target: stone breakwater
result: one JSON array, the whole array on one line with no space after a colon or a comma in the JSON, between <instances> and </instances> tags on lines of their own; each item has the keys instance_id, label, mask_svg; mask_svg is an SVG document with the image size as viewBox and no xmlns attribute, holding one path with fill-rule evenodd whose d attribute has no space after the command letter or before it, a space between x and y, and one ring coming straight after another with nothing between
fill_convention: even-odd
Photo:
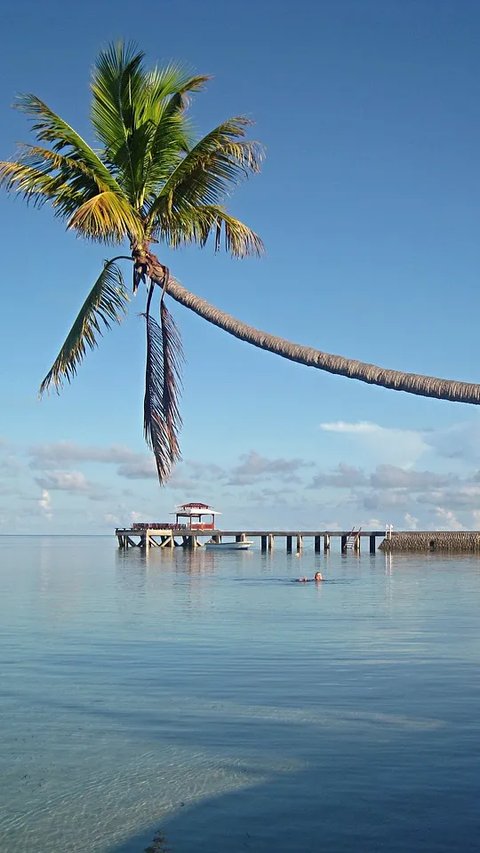
<instances>
[{"instance_id":1,"label":"stone breakwater","mask_svg":"<svg viewBox=\"0 0 480 853\"><path fill-rule=\"evenodd\" d=\"M391 536L384 539L379 547L386 553L417 552L462 552L467 553L480 552L480 531L419 531L397 532L392 531Z\"/></svg>"}]
</instances>

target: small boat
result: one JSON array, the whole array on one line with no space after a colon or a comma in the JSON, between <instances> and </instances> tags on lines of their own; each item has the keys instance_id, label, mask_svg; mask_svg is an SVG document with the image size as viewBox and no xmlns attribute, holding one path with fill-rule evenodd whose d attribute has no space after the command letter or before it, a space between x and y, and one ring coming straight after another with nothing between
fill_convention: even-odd
<instances>
[{"instance_id":1,"label":"small boat","mask_svg":"<svg viewBox=\"0 0 480 853\"><path fill-rule=\"evenodd\" d=\"M205 548L208 550L222 551L227 550L247 550L255 543L252 541L245 540L241 541L233 541L217 542L209 541L205 543Z\"/></svg>"}]
</instances>

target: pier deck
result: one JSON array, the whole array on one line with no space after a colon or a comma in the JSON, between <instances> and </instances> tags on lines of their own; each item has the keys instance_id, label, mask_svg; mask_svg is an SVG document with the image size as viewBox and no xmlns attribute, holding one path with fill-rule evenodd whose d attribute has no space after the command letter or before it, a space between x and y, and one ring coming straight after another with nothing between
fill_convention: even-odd
<instances>
[{"instance_id":1,"label":"pier deck","mask_svg":"<svg viewBox=\"0 0 480 853\"><path fill-rule=\"evenodd\" d=\"M115 532L120 549L131 547L147 548L151 547L172 548L179 545L188 548L194 548L203 546L199 539L212 539L216 542L221 542L224 537L231 538L238 542L247 539L258 539L262 552L272 551L277 540L284 540L287 553L292 553L294 542L297 554L302 551L305 539L313 540L315 553L319 553L322 549L326 552L330 551L331 539L339 538L342 554L351 551L359 553L362 539L369 539L369 552L373 554L376 550L376 541L379 537L383 541L387 535L385 530L360 531L352 530L347 531L289 530L245 530L193 529L173 526L163 528L136 526L132 528L117 528Z\"/></svg>"}]
</instances>

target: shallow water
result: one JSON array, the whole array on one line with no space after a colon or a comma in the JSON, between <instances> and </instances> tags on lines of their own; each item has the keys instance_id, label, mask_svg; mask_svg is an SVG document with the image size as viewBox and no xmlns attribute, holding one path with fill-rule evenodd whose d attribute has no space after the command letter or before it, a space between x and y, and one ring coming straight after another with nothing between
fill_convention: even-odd
<instances>
[{"instance_id":1,"label":"shallow water","mask_svg":"<svg viewBox=\"0 0 480 853\"><path fill-rule=\"evenodd\" d=\"M479 828L480 561L475 557L329 555L245 552L163 552L117 551L114 538L0 537L0 627L2 674L0 685L1 753L0 850L42 853L141 853L160 828L172 852L335 853L477 851ZM323 584L294 584L292 580L319 567L328 580Z\"/></svg>"}]
</instances>

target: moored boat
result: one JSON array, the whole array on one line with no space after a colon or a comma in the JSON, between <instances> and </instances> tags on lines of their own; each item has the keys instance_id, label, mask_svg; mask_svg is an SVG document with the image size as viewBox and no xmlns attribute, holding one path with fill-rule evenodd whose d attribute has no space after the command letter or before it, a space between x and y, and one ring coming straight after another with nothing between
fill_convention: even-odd
<instances>
[{"instance_id":1,"label":"moored boat","mask_svg":"<svg viewBox=\"0 0 480 853\"><path fill-rule=\"evenodd\" d=\"M254 544L253 541L247 540L237 541L216 542L210 541L205 544L205 548L208 550L224 551L225 550L247 550Z\"/></svg>"}]
</instances>

